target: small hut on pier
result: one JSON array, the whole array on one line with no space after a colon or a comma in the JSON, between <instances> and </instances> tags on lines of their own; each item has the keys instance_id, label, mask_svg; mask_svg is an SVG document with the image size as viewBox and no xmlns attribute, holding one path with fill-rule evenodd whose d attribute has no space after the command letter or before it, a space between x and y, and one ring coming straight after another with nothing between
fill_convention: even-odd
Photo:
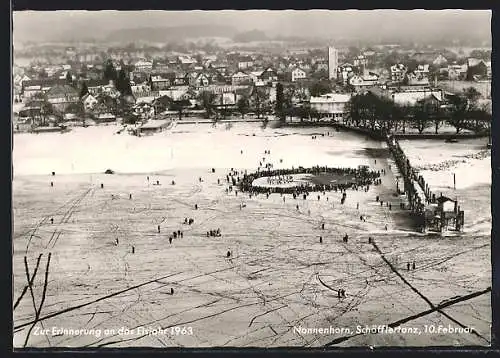
<instances>
[{"instance_id":1,"label":"small hut on pier","mask_svg":"<svg viewBox=\"0 0 500 358\"><path fill-rule=\"evenodd\" d=\"M460 206L458 205L458 201L441 195L440 197L436 198L436 202L427 205L425 209L425 228L430 231L441 232L450 230L457 231L461 231L464 224L464 211L460 210Z\"/></svg>"}]
</instances>

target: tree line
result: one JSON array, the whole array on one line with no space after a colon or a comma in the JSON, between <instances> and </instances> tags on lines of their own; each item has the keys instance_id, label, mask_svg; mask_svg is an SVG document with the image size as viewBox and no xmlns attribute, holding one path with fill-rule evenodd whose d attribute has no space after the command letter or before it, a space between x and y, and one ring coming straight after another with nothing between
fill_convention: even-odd
<instances>
[{"instance_id":1,"label":"tree line","mask_svg":"<svg viewBox=\"0 0 500 358\"><path fill-rule=\"evenodd\" d=\"M407 128L414 128L421 134L426 128L434 127L434 133L438 134L439 128L445 123L455 128L457 134L466 129L481 131L487 129L492 116L484 106L479 105L479 99L481 95L477 90L471 87L463 90L463 92L455 95L449 95L444 102L436 99L431 96L417 101L415 105L401 105L386 97L380 97L371 92L364 93L353 96L348 103L344 120L346 124L390 133L398 131L405 133Z\"/></svg>"}]
</instances>

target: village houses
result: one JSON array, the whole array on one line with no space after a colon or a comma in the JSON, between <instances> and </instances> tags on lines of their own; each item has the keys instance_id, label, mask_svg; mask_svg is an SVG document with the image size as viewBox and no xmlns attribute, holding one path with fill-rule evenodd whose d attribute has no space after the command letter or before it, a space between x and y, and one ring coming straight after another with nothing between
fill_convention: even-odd
<instances>
[{"instance_id":1,"label":"village houses","mask_svg":"<svg viewBox=\"0 0 500 358\"><path fill-rule=\"evenodd\" d=\"M402 64L395 64L390 67L391 75L391 81L396 82L400 82L404 80L407 71L406 67Z\"/></svg>"},{"instance_id":2,"label":"village houses","mask_svg":"<svg viewBox=\"0 0 500 358\"><path fill-rule=\"evenodd\" d=\"M248 56L244 56L240 58L238 62L238 69L241 70L246 70L252 67L254 63L252 57Z\"/></svg>"},{"instance_id":3,"label":"village houses","mask_svg":"<svg viewBox=\"0 0 500 358\"><path fill-rule=\"evenodd\" d=\"M153 63L149 61L142 60L135 63L134 66L135 71L140 72L144 72L148 73L152 71L153 69Z\"/></svg>"},{"instance_id":4,"label":"village houses","mask_svg":"<svg viewBox=\"0 0 500 358\"><path fill-rule=\"evenodd\" d=\"M239 71L231 76L231 82L233 85L237 85L248 84L251 80L250 76L243 72Z\"/></svg>"},{"instance_id":5,"label":"village houses","mask_svg":"<svg viewBox=\"0 0 500 358\"><path fill-rule=\"evenodd\" d=\"M298 67L294 67L289 73L290 73L290 77L292 82L296 82L300 80L305 79L307 76L306 72L302 69Z\"/></svg>"},{"instance_id":6,"label":"village houses","mask_svg":"<svg viewBox=\"0 0 500 358\"><path fill-rule=\"evenodd\" d=\"M70 104L75 104L79 102L79 95L76 89L69 85L66 84L62 85L57 85L50 88L46 93L47 102L51 103L54 109L60 112L66 111Z\"/></svg>"}]
</instances>

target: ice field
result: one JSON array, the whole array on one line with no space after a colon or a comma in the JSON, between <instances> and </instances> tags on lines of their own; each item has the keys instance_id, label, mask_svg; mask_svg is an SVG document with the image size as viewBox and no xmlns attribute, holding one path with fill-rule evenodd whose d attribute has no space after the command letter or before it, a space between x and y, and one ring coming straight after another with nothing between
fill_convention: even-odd
<instances>
[{"instance_id":1,"label":"ice field","mask_svg":"<svg viewBox=\"0 0 500 358\"><path fill-rule=\"evenodd\" d=\"M491 230L490 195L491 185L490 156L484 153L484 139L454 143L423 141L400 141L412 164L419 168L434 192L458 197L465 212L465 227L462 235L441 237L414 233L408 212L399 208L403 198L394 195L396 188L394 165L383 144L349 132L336 132L330 128L263 128L258 124L181 125L146 138L117 133L119 126L76 128L69 133L21 134L14 135L13 166L13 253L14 347L142 347L269 347L483 345L489 345L491 318L490 293L486 291L491 284L490 241ZM374 170L386 169L381 186L372 186L368 192L348 190L346 204L340 205L341 192L312 193L306 200L275 194L250 197L244 193L226 192L226 175L229 169L255 171L260 162L272 163L276 169L303 166L356 167L364 163ZM415 329L417 333L357 333L357 327L389 325ZM37 307L42 303L39 319L26 341L27 334L35 322L35 313L26 275L24 256L31 276L42 253L33 283L33 294ZM392 210L375 202L375 196L392 203ZM220 228L221 237L207 237L206 231ZM307 329L330 328L335 332L308 333ZM168 238L179 229L184 233L170 244ZM450 326L463 331L450 333L437 329ZM453 189L452 172L457 175L457 189ZM186 217L195 219L192 225L183 224ZM347 296L338 298L338 289L344 289ZM112 175L103 174L107 168L116 172ZM350 238L346 244L341 239L346 233ZM407 269L407 263L415 263L415 269ZM464 328L474 328L472 333L463 332Z\"/></svg>"}]
</instances>

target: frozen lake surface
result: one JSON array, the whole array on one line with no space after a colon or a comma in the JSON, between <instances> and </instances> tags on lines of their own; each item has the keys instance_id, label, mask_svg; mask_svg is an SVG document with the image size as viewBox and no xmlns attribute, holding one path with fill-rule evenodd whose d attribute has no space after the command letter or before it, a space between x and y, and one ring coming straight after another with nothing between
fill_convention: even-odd
<instances>
[{"instance_id":1,"label":"frozen lake surface","mask_svg":"<svg viewBox=\"0 0 500 358\"><path fill-rule=\"evenodd\" d=\"M365 346L488 345L490 340L491 309L489 292L460 302L460 297L491 287L490 238L491 231L489 157L482 152L481 140L448 144L426 141L401 141L413 165L420 166L433 191L458 197L465 212L465 229L462 235L441 237L416 234L411 228L408 212L398 207L403 198L395 196L394 162L387 156L384 144L347 132L336 132L328 128L294 129L261 128L259 124L236 124L231 126L179 125L170 131L142 138L116 133L116 126L79 128L65 134L15 134L14 139L13 215L14 219L13 248L14 302L20 297L27 283L24 264L25 255L32 273L40 253L42 257L34 284L34 295L38 303L43 293L46 259L51 252L50 273L41 317L45 329L88 329L80 335L71 332L37 335L32 331L26 346L39 347L212 347L216 346L241 347L320 347L331 343L337 346ZM368 192L348 190L346 204L340 205L341 193L316 194L305 200L277 194L248 197L243 193L226 193L226 174L230 169L255 171L261 162L274 164L274 168L300 166L356 167L364 163L374 170L386 169L380 186L372 186ZM22 347L34 318L32 300L27 292L14 311L14 347ZM358 327L385 325L408 318L402 327L420 329L420 333L357 334ZM476 333L430 333L424 329L461 325L474 328ZM424 314L430 307L459 297L457 302L442 310ZM169 243L168 237L180 229L184 236ZM345 328L331 333L317 333L317 328ZM206 232L220 228L222 237L207 237ZM374 201L376 196L392 204L392 210ZM457 172L457 188L450 187L451 172ZM338 298L338 289L346 289L346 298ZM182 224L187 217L195 219L192 225ZM115 176L102 174L108 168L116 172ZM406 270L409 262L415 262L416 269ZM349 234L349 243L341 242L344 235ZM372 237L380 251L367 241ZM316 329L315 333L304 333L303 329Z\"/></svg>"}]
</instances>

